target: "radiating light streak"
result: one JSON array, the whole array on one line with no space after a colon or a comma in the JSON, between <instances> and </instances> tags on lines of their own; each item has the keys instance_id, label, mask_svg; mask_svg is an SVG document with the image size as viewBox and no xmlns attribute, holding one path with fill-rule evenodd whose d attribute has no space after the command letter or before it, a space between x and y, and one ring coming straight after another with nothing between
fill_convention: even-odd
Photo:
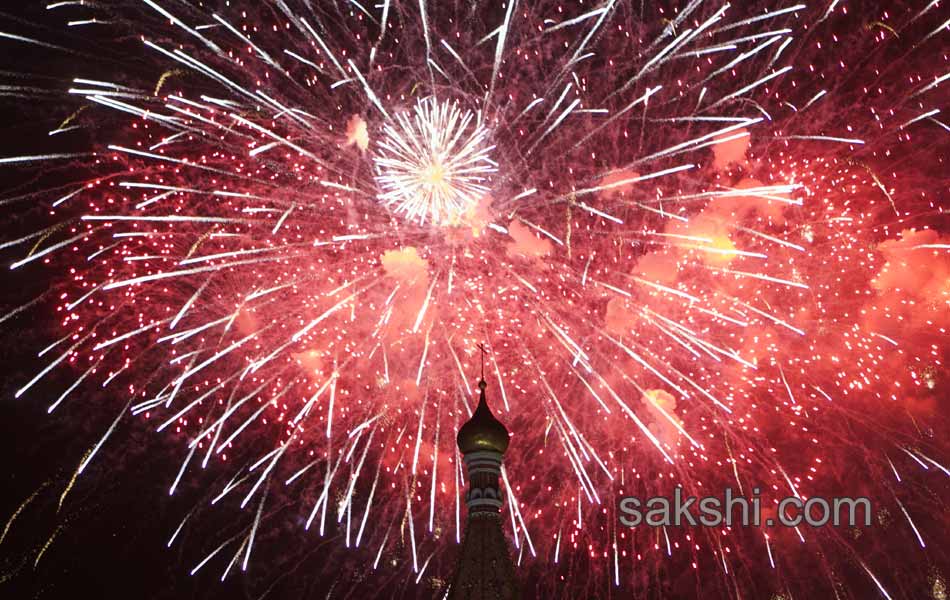
<instances>
[{"instance_id":1,"label":"radiating light streak","mask_svg":"<svg viewBox=\"0 0 950 600\"><path fill-rule=\"evenodd\" d=\"M721 7L708 19L701 25L695 29L688 28L681 33L671 42L658 53L648 60L636 75L621 86L614 93L622 92L626 90L644 74L663 64L669 57L673 55L678 48L685 45L694 37L710 26L714 22L719 20L728 7L728 3Z\"/></svg>"},{"instance_id":2,"label":"radiating light streak","mask_svg":"<svg viewBox=\"0 0 950 600\"><path fill-rule=\"evenodd\" d=\"M509 499L509 507L513 509L521 525L521 530L524 534L530 551L532 556L536 556L536 554L530 534L526 525L519 507L518 502L513 489L510 485L505 468L502 465L501 472L507 493L506 495Z\"/></svg>"},{"instance_id":3,"label":"radiating light streak","mask_svg":"<svg viewBox=\"0 0 950 600\"><path fill-rule=\"evenodd\" d=\"M580 43L569 61L568 60L561 72L561 76L567 70L571 68L579 61L582 54L587 45L593 38L596 33L601 27L614 8L615 0L607 0L604 5L604 12L599 15L597 20Z\"/></svg>"},{"instance_id":4,"label":"radiating light streak","mask_svg":"<svg viewBox=\"0 0 950 600\"><path fill-rule=\"evenodd\" d=\"M119 413L106 432L87 455L80 464L76 472L78 475L82 473L103 445L115 430L118 424L131 405L132 401L131 397L123 409Z\"/></svg>"},{"instance_id":5,"label":"radiating light streak","mask_svg":"<svg viewBox=\"0 0 950 600\"><path fill-rule=\"evenodd\" d=\"M627 291L612 285L602 282L595 280L590 280L594 283L612 291L621 295L628 298L632 297L631 293Z\"/></svg>"},{"instance_id":6,"label":"radiating light streak","mask_svg":"<svg viewBox=\"0 0 950 600\"><path fill-rule=\"evenodd\" d=\"M416 377L416 386L420 385L422 379L422 375L426 364L430 342L430 336L431 330L434 325L434 322L426 331L423 347Z\"/></svg>"},{"instance_id":7,"label":"radiating light streak","mask_svg":"<svg viewBox=\"0 0 950 600\"><path fill-rule=\"evenodd\" d=\"M724 320L739 326L744 327L748 326L748 322L732 318L714 310L705 308L697 305L692 305L690 308L710 315L718 319Z\"/></svg>"},{"instance_id":8,"label":"radiating light streak","mask_svg":"<svg viewBox=\"0 0 950 600\"><path fill-rule=\"evenodd\" d=\"M338 503L337 512L337 523L341 522L345 513L349 521L352 510L353 495L355 488L355 484L362 472L362 468L371 445L375 430L372 430L365 444L358 463L355 467L351 467L350 477L342 500ZM349 463L353 453L358 445L359 440L356 438L350 446L345 462Z\"/></svg>"},{"instance_id":9,"label":"radiating light streak","mask_svg":"<svg viewBox=\"0 0 950 600\"><path fill-rule=\"evenodd\" d=\"M711 271L735 275L742 277L748 277L780 284L785 286L794 287L802 289L810 289L807 284L775 277L759 273L735 270L731 269L723 269L712 267L708 267Z\"/></svg>"},{"instance_id":10,"label":"radiating light streak","mask_svg":"<svg viewBox=\"0 0 950 600\"><path fill-rule=\"evenodd\" d=\"M529 149L525 151L525 155L530 155L537 146L552 132L559 126L576 107L580 105L581 101L579 98L573 100L571 103L558 117L539 137Z\"/></svg>"},{"instance_id":11,"label":"radiating light streak","mask_svg":"<svg viewBox=\"0 0 950 600\"><path fill-rule=\"evenodd\" d=\"M309 399L291 422L295 426L299 424L302 419L308 415L313 405L316 401L334 382L335 378L339 376L339 371L335 371Z\"/></svg>"},{"instance_id":12,"label":"radiating light streak","mask_svg":"<svg viewBox=\"0 0 950 600\"><path fill-rule=\"evenodd\" d=\"M207 272L212 271L223 270L230 267L253 264L277 261L286 259L285 255L284 256L272 257L230 262L212 266L157 273L109 283L102 288L108 290L135 285L141 283Z\"/></svg>"},{"instance_id":13,"label":"radiating light streak","mask_svg":"<svg viewBox=\"0 0 950 600\"><path fill-rule=\"evenodd\" d=\"M572 82L568 82L565 86L560 95L546 115L543 120L541 124L547 123L554 115L557 110L572 88L574 84Z\"/></svg>"},{"instance_id":14,"label":"radiating light streak","mask_svg":"<svg viewBox=\"0 0 950 600\"><path fill-rule=\"evenodd\" d=\"M417 333L423 321L431 300L433 291L438 280L437 278L434 278L428 289L424 300L411 331Z\"/></svg>"},{"instance_id":15,"label":"radiating light streak","mask_svg":"<svg viewBox=\"0 0 950 600\"><path fill-rule=\"evenodd\" d=\"M251 48L267 63L285 75L289 78L290 76L268 53L252 42L252 40L246 36L217 14L212 14L212 18L222 24L232 33L240 39Z\"/></svg>"},{"instance_id":16,"label":"radiating light streak","mask_svg":"<svg viewBox=\"0 0 950 600\"><path fill-rule=\"evenodd\" d=\"M950 79L950 72L949 72L935 78L934 81L922 87L915 92L908 97L913 98L919 95L937 87L943 82Z\"/></svg>"},{"instance_id":17,"label":"radiating light streak","mask_svg":"<svg viewBox=\"0 0 950 600\"><path fill-rule=\"evenodd\" d=\"M316 318L312 320L304 327L296 332L291 338L291 342L297 342L309 333L315 327L341 308L348 303L367 290L376 285L376 281L368 286L361 289L345 297Z\"/></svg>"},{"instance_id":18,"label":"radiating light streak","mask_svg":"<svg viewBox=\"0 0 950 600\"><path fill-rule=\"evenodd\" d=\"M82 5L86 4L87 0L68 0L66 1L57 2L46 5L46 9L50 10L66 6Z\"/></svg>"},{"instance_id":19,"label":"radiating light streak","mask_svg":"<svg viewBox=\"0 0 950 600\"><path fill-rule=\"evenodd\" d=\"M589 268L592 261L595 255L595 252L591 252L585 264L584 270L582 274L582 287L586 287L586 283L588 276Z\"/></svg>"},{"instance_id":20,"label":"radiating light streak","mask_svg":"<svg viewBox=\"0 0 950 600\"><path fill-rule=\"evenodd\" d=\"M612 189L620 187L625 187L634 183L645 181L688 170L696 167L692 164L686 164L675 167L665 169L644 175L633 177L611 183L589 188L584 188L573 192L574 197Z\"/></svg>"},{"instance_id":21,"label":"radiating light streak","mask_svg":"<svg viewBox=\"0 0 950 600\"><path fill-rule=\"evenodd\" d=\"M223 582L227 577L233 567L237 562L239 558L244 551L247 546L248 539L249 538L245 537L239 546L229 562L221 576L220 581Z\"/></svg>"},{"instance_id":22,"label":"radiating light streak","mask_svg":"<svg viewBox=\"0 0 950 600\"><path fill-rule=\"evenodd\" d=\"M590 213L601 217L619 224L623 224L623 220L616 217L607 213L594 208L581 201L577 203L579 207Z\"/></svg>"},{"instance_id":23,"label":"radiating light streak","mask_svg":"<svg viewBox=\"0 0 950 600\"><path fill-rule=\"evenodd\" d=\"M860 145L866 144L864 140L851 138L843 138L830 136L814 135L791 135L787 136L777 136L773 139L782 140L804 140L827 141Z\"/></svg>"},{"instance_id":24,"label":"radiating light streak","mask_svg":"<svg viewBox=\"0 0 950 600\"><path fill-rule=\"evenodd\" d=\"M769 542L769 538L768 534L762 534L764 535L767 551L768 556L771 568L775 570L775 565L771 549L771 546Z\"/></svg>"},{"instance_id":25,"label":"radiating light streak","mask_svg":"<svg viewBox=\"0 0 950 600\"><path fill-rule=\"evenodd\" d=\"M255 331L236 341L223 350L220 351L197 366L190 369L176 379L175 382L183 382L196 373L216 361L243 345L247 342L259 336L267 327L263 329Z\"/></svg>"},{"instance_id":26,"label":"radiating light streak","mask_svg":"<svg viewBox=\"0 0 950 600\"><path fill-rule=\"evenodd\" d=\"M537 193L538 190L535 188L530 188L532 189L527 189L513 197L511 200L513 201L521 199Z\"/></svg>"},{"instance_id":27,"label":"radiating light streak","mask_svg":"<svg viewBox=\"0 0 950 600\"><path fill-rule=\"evenodd\" d=\"M409 531L410 546L412 554L413 572L417 574L419 570L418 565L417 547L415 533L414 522L412 514L412 491L407 489L406 500L406 516L405 518L408 523Z\"/></svg>"},{"instance_id":28,"label":"radiating light streak","mask_svg":"<svg viewBox=\"0 0 950 600\"><path fill-rule=\"evenodd\" d=\"M120 374L126 370L130 366L131 362L127 360L119 369L112 373L105 379L101 385L102 388L104 388Z\"/></svg>"},{"instance_id":29,"label":"radiating light streak","mask_svg":"<svg viewBox=\"0 0 950 600\"><path fill-rule=\"evenodd\" d=\"M240 507L243 509L253 496L262 483L267 479L269 479L269 475L285 452L291 445L295 437L291 434L276 450L273 457L270 461L248 493L241 502ZM266 496L266 488L264 494Z\"/></svg>"},{"instance_id":30,"label":"radiating light streak","mask_svg":"<svg viewBox=\"0 0 950 600\"><path fill-rule=\"evenodd\" d=\"M47 409L47 414L52 413L67 396L80 385L87 376L99 368L105 356L103 355L78 377Z\"/></svg>"},{"instance_id":31,"label":"radiating light streak","mask_svg":"<svg viewBox=\"0 0 950 600\"><path fill-rule=\"evenodd\" d=\"M600 374L595 371L593 374L599 380L601 384L608 392L624 413L631 418L640 430L660 452L666 461L670 464L675 464L673 460L668 454L659 441L649 429L620 397Z\"/></svg>"},{"instance_id":32,"label":"radiating light streak","mask_svg":"<svg viewBox=\"0 0 950 600\"><path fill-rule=\"evenodd\" d=\"M152 0L141 0L146 4L166 18L171 22L180 27L198 39L217 54L223 56L223 53L219 47L199 33L198 31L188 26L183 22L160 6Z\"/></svg>"},{"instance_id":33,"label":"radiating light streak","mask_svg":"<svg viewBox=\"0 0 950 600\"><path fill-rule=\"evenodd\" d=\"M285 485L289 485L291 484L317 464L318 460L313 460L303 467L297 471L289 478L285 481Z\"/></svg>"},{"instance_id":34,"label":"radiating light streak","mask_svg":"<svg viewBox=\"0 0 950 600\"><path fill-rule=\"evenodd\" d=\"M518 281L528 289L532 291L532 292L536 294L538 293L538 289L534 286L528 281L524 278L515 272L509 269L509 273Z\"/></svg>"},{"instance_id":35,"label":"radiating light streak","mask_svg":"<svg viewBox=\"0 0 950 600\"><path fill-rule=\"evenodd\" d=\"M919 451L915 450L915 453L920 455L923 458L935 466L939 469L946 475L950 478L950 471L946 467L932 459L926 455Z\"/></svg>"},{"instance_id":36,"label":"radiating light streak","mask_svg":"<svg viewBox=\"0 0 950 600\"><path fill-rule=\"evenodd\" d=\"M925 543L920 533L902 502L895 496L895 500L900 508L911 527L919 543L922 548L926 548Z\"/></svg>"},{"instance_id":37,"label":"radiating light streak","mask_svg":"<svg viewBox=\"0 0 950 600\"><path fill-rule=\"evenodd\" d=\"M561 246L565 245L563 240L553 234L549 231L530 221L523 219L519 217L518 220L522 223L528 226L542 234Z\"/></svg>"},{"instance_id":38,"label":"radiating light streak","mask_svg":"<svg viewBox=\"0 0 950 600\"><path fill-rule=\"evenodd\" d=\"M429 513L428 530L430 534L434 531L434 523L436 510L435 505L438 458L441 418L441 408L440 404L437 408L435 437L434 435L433 447L429 504Z\"/></svg>"},{"instance_id":39,"label":"radiating light streak","mask_svg":"<svg viewBox=\"0 0 950 600\"><path fill-rule=\"evenodd\" d=\"M557 324L546 314L541 316L547 324L549 328L555 335L559 341L568 351L574 359L575 365L578 360L583 359L585 367L589 369L590 356L582 349L564 329Z\"/></svg>"},{"instance_id":40,"label":"radiating light streak","mask_svg":"<svg viewBox=\"0 0 950 600\"><path fill-rule=\"evenodd\" d=\"M675 55L675 57L695 57L722 52L730 52L735 50L739 47L733 44L723 44L719 45L711 46L696 50L684 51ZM701 93L699 102L697 104L697 109L705 94Z\"/></svg>"},{"instance_id":41,"label":"radiating light streak","mask_svg":"<svg viewBox=\"0 0 950 600\"><path fill-rule=\"evenodd\" d=\"M593 10L571 19L559 23L550 27L544 29L544 33L548 33L567 27L581 23L589 19L607 12L607 7L602 7Z\"/></svg>"},{"instance_id":42,"label":"radiating light streak","mask_svg":"<svg viewBox=\"0 0 950 600\"><path fill-rule=\"evenodd\" d=\"M670 330L664 327L655 321L651 320L650 322L676 343L681 346L697 358L702 358L702 355L697 352L686 342ZM720 360L715 355L710 353L714 360Z\"/></svg>"},{"instance_id":43,"label":"radiating light streak","mask_svg":"<svg viewBox=\"0 0 950 600\"><path fill-rule=\"evenodd\" d=\"M729 71L742 62L752 57L781 39L780 37L769 37L763 42L759 44L750 50L741 53L734 59L708 75L700 83L700 85L705 84L721 74ZM782 32L784 34L787 30Z\"/></svg>"},{"instance_id":44,"label":"radiating light streak","mask_svg":"<svg viewBox=\"0 0 950 600\"><path fill-rule=\"evenodd\" d=\"M100 94L90 96L86 96L87 99L98 104L148 120L154 121L178 129L183 128L181 119L161 114L154 111L145 110L121 101L112 99Z\"/></svg>"},{"instance_id":45,"label":"radiating light streak","mask_svg":"<svg viewBox=\"0 0 950 600\"><path fill-rule=\"evenodd\" d=\"M162 320L151 323L137 329L107 340L96 345L92 350L99 350L109 346L160 326L168 322L170 319L164 319Z\"/></svg>"},{"instance_id":46,"label":"radiating light streak","mask_svg":"<svg viewBox=\"0 0 950 600\"><path fill-rule=\"evenodd\" d=\"M44 298L44 295L39 295L34 299L11 310L5 314L0 319L0 323L2 323L17 316L17 315L42 302ZM38 354L40 358L46 352L44 351Z\"/></svg>"},{"instance_id":47,"label":"radiating light streak","mask_svg":"<svg viewBox=\"0 0 950 600\"><path fill-rule=\"evenodd\" d=\"M199 405L202 401L227 385L231 381L237 377L237 373L223 380L212 387L183 408L177 413L158 426L155 431L160 432L178 420L195 406Z\"/></svg>"},{"instance_id":48,"label":"radiating light streak","mask_svg":"<svg viewBox=\"0 0 950 600\"><path fill-rule=\"evenodd\" d=\"M949 18L918 41L914 47L915 49L921 46L921 45L940 32L946 30L950 24L950 19Z\"/></svg>"},{"instance_id":49,"label":"radiating light streak","mask_svg":"<svg viewBox=\"0 0 950 600\"><path fill-rule=\"evenodd\" d=\"M191 570L189 574L193 576L206 564L226 546L237 538L237 536L233 536L225 541L214 550L208 555Z\"/></svg>"},{"instance_id":50,"label":"radiating light streak","mask_svg":"<svg viewBox=\"0 0 950 600\"><path fill-rule=\"evenodd\" d=\"M383 551L385 547L388 540L389 535L391 531L391 525L387 530L380 545L379 550L373 563L373 569L375 570L377 567Z\"/></svg>"},{"instance_id":51,"label":"radiating light streak","mask_svg":"<svg viewBox=\"0 0 950 600\"><path fill-rule=\"evenodd\" d=\"M251 474L246 472L243 476L239 473L235 473L231 480L226 484L221 492L210 501L211 506L216 504L228 494L244 482ZM276 450L271 452L264 457L265 459L273 455Z\"/></svg>"},{"instance_id":52,"label":"radiating light streak","mask_svg":"<svg viewBox=\"0 0 950 600\"><path fill-rule=\"evenodd\" d=\"M191 448L183 462L172 484L169 489L168 493L170 496L174 494L185 472L188 465L196 451L198 446L195 443ZM177 531L172 537L168 544L169 547L177 534ZM182 525L185 524L183 520Z\"/></svg>"},{"instance_id":53,"label":"radiating light streak","mask_svg":"<svg viewBox=\"0 0 950 600\"><path fill-rule=\"evenodd\" d=\"M69 88L66 93L77 95L94 96L101 98L121 98L143 100L149 99L149 96L141 92L133 91L110 91L97 89L81 88Z\"/></svg>"},{"instance_id":54,"label":"radiating light streak","mask_svg":"<svg viewBox=\"0 0 950 600\"><path fill-rule=\"evenodd\" d=\"M445 47L452 56L459 64L470 78L476 81L480 81L478 79L461 57L450 44L443 39L441 39L440 42L443 47Z\"/></svg>"},{"instance_id":55,"label":"radiating light streak","mask_svg":"<svg viewBox=\"0 0 950 600\"><path fill-rule=\"evenodd\" d=\"M520 118L526 114L536 106L543 102L543 98L537 98L530 102L526 106L512 122L512 126L514 126Z\"/></svg>"},{"instance_id":56,"label":"radiating light streak","mask_svg":"<svg viewBox=\"0 0 950 600\"><path fill-rule=\"evenodd\" d=\"M378 97L373 91L351 58L346 61L349 66L354 72L361 83L367 96L374 105L382 114L387 120L392 119L384 107Z\"/></svg>"},{"instance_id":57,"label":"radiating light streak","mask_svg":"<svg viewBox=\"0 0 950 600\"><path fill-rule=\"evenodd\" d=\"M780 76L794 68L791 66L785 66L777 71L739 89L734 92L723 97L707 107L707 110L714 108L727 101L740 96L773 79Z\"/></svg>"},{"instance_id":58,"label":"radiating light streak","mask_svg":"<svg viewBox=\"0 0 950 600\"><path fill-rule=\"evenodd\" d=\"M739 354L734 351L722 348L712 343L698 337L695 333L684 326L680 323L665 317L651 310L646 309L652 314L660 318L678 331L689 340L698 346L704 351L712 355L709 350L719 353L732 359L746 367L755 370L756 366L742 358ZM701 309L695 305L691 305L690 308ZM717 404L719 402L713 399Z\"/></svg>"},{"instance_id":59,"label":"radiating light streak","mask_svg":"<svg viewBox=\"0 0 950 600\"><path fill-rule=\"evenodd\" d=\"M492 74L489 84L489 89L486 95L486 99L492 98L495 85L501 65L503 54L511 20L511 15L518 0L509 0L504 20L498 30ZM430 51L427 25L423 16L423 23L426 39L427 55ZM424 6L424 0L420 0L420 5ZM425 12L423 7L423 15Z\"/></svg>"},{"instance_id":60,"label":"radiating light streak","mask_svg":"<svg viewBox=\"0 0 950 600\"><path fill-rule=\"evenodd\" d=\"M465 386L468 394L472 395L472 390L468 382L468 380L457 354L453 346L450 338L445 338L446 344L453 358L459 373L459 378Z\"/></svg>"},{"instance_id":61,"label":"radiating light streak","mask_svg":"<svg viewBox=\"0 0 950 600\"><path fill-rule=\"evenodd\" d=\"M590 502L594 502L596 492L575 446L570 440L570 435L564 429L562 424L556 419L552 421L557 426L558 438L562 446L581 487ZM511 511L512 525L513 529L517 529L514 511Z\"/></svg>"},{"instance_id":62,"label":"radiating light streak","mask_svg":"<svg viewBox=\"0 0 950 600\"><path fill-rule=\"evenodd\" d=\"M699 298L683 291L635 276L629 276L629 278L641 284L662 292L674 295L685 299L691 302L700 302Z\"/></svg>"},{"instance_id":63,"label":"radiating light streak","mask_svg":"<svg viewBox=\"0 0 950 600\"><path fill-rule=\"evenodd\" d=\"M791 248L800 252L804 252L807 250L804 247L771 235L766 234L762 232L736 224L731 224L732 227L740 231L742 231L785 247Z\"/></svg>"},{"instance_id":64,"label":"radiating light streak","mask_svg":"<svg viewBox=\"0 0 950 600\"><path fill-rule=\"evenodd\" d=\"M247 540L247 547L242 564L242 571L246 571L256 533L259 526L267 493L266 489L262 496L252 527L250 534Z\"/></svg>"},{"instance_id":65,"label":"radiating light streak","mask_svg":"<svg viewBox=\"0 0 950 600\"><path fill-rule=\"evenodd\" d=\"M15 397L18 398L22 395L60 363L73 353L75 349L81 345L90 335L88 332L86 335L81 337L62 354L43 369L26 384L15 392Z\"/></svg>"},{"instance_id":66,"label":"radiating light streak","mask_svg":"<svg viewBox=\"0 0 950 600\"><path fill-rule=\"evenodd\" d=\"M873 581L879 590L887 600L893 600L881 583L877 578L864 563L864 562L859 559L860 564L865 571L870 577Z\"/></svg>"},{"instance_id":67,"label":"radiating light streak","mask_svg":"<svg viewBox=\"0 0 950 600\"><path fill-rule=\"evenodd\" d=\"M188 133L185 131L181 131L181 132L171 135L163 139L159 142L149 147L149 151L153 151L161 147L172 143Z\"/></svg>"},{"instance_id":68,"label":"radiating light streak","mask_svg":"<svg viewBox=\"0 0 950 600\"><path fill-rule=\"evenodd\" d=\"M64 52L71 54L77 54L77 53L67 48L27 37L0 31L0 39L8 39L47 48Z\"/></svg>"},{"instance_id":69,"label":"radiating light streak","mask_svg":"<svg viewBox=\"0 0 950 600\"><path fill-rule=\"evenodd\" d=\"M52 160L79 158L95 156L95 153L85 152L87 153L67 153L36 155L29 155L9 157L0 157L0 164L5 164L28 163Z\"/></svg>"},{"instance_id":70,"label":"radiating light streak","mask_svg":"<svg viewBox=\"0 0 950 600\"><path fill-rule=\"evenodd\" d=\"M768 10L762 14L735 22L716 29L711 33L718 33L734 29L736 28L779 16L779 15L797 12L808 7L804 4L798 4L796 5L775 10Z\"/></svg>"},{"instance_id":71,"label":"radiating light streak","mask_svg":"<svg viewBox=\"0 0 950 600\"><path fill-rule=\"evenodd\" d=\"M257 397L266 386L272 383L277 378L276 376L266 381L236 402L232 404L229 398L229 403L224 413L209 426L205 428L194 438L190 444L192 446L197 446L200 441L210 435L217 429L221 428L230 416L236 412L243 404ZM240 431L240 429L227 440L219 445L217 451L220 453ZM262 407L266 407L274 400L262 403ZM239 387L234 387L235 393Z\"/></svg>"},{"instance_id":72,"label":"radiating light streak","mask_svg":"<svg viewBox=\"0 0 950 600\"><path fill-rule=\"evenodd\" d=\"M226 322L232 318L234 313L230 314L218 319L202 324L191 329L158 338L157 343L163 343L169 341L174 345L191 337L201 332Z\"/></svg>"},{"instance_id":73,"label":"radiating light streak","mask_svg":"<svg viewBox=\"0 0 950 600\"><path fill-rule=\"evenodd\" d=\"M793 326L789 323L769 313L760 310L742 301L737 301L744 307L790 330L798 334L803 336L805 335L805 331Z\"/></svg>"},{"instance_id":74,"label":"radiating light streak","mask_svg":"<svg viewBox=\"0 0 950 600\"><path fill-rule=\"evenodd\" d=\"M193 509L187 513L173 533L172 535L166 544L166 548L170 548L188 520L193 513L194 509Z\"/></svg>"}]
</instances>

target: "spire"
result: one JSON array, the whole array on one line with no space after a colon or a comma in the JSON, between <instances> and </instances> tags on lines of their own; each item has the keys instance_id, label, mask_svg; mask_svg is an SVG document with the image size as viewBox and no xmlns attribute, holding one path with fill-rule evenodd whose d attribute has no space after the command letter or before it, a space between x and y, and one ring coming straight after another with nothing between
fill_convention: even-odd
<instances>
[{"instance_id":1,"label":"spire","mask_svg":"<svg viewBox=\"0 0 950 600\"><path fill-rule=\"evenodd\" d=\"M487 402L485 392L487 385L483 377L479 382L480 394L479 402L472 416L459 430L456 440L468 471L468 490L465 497L468 514L458 562L448 593L448 600L516 600L520 595L507 541L503 532L500 511L504 503L499 481L503 456L509 445L508 432L504 425L493 416Z\"/></svg>"}]
</instances>

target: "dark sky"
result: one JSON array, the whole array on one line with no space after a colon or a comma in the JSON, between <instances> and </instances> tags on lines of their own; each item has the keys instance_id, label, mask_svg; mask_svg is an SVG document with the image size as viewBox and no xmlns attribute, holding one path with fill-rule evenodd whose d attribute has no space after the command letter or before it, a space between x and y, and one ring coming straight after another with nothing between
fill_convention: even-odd
<instances>
[{"instance_id":1,"label":"dark sky","mask_svg":"<svg viewBox=\"0 0 950 600\"><path fill-rule=\"evenodd\" d=\"M174 524L173 503L168 503L165 477L150 477L149 473L168 471L163 437L132 428L121 431L123 444L107 444L58 506L62 494L82 458L115 418L124 403L108 397L96 399L102 406L67 402L51 416L45 409L70 382L58 374L26 397L15 399L13 393L37 371L37 352L54 340L45 322L56 319L48 303L6 321L0 329L0 362L3 372L0 393L0 519L5 524L25 500L36 494L13 521L0 547L0 598L184 598L245 597L240 578L218 585L187 576L188 568L176 551L164 548ZM0 11L0 30L79 49L90 56L73 56L4 40L0 47L0 70L4 71L3 83L37 86L63 91L81 61L84 72L108 75L109 58L117 51L98 45L94 28L84 29L82 37L63 30L62 23L72 15L62 11L46 11L44 2L5 3ZM78 107L61 101L63 94L56 92L45 102L0 97L0 156L82 151L91 141L85 134L50 137L46 134ZM4 240L33 231L44 222L40 199L29 195L30 191L54 189L85 177L67 168L29 172L1 169L0 176L4 199L17 198L12 202L4 201ZM3 313L46 291L48 270L38 266L5 272L0 289L0 305ZM38 75L30 78L12 77L10 72ZM4 266L13 260L10 253L2 257ZM9 13L15 3L26 5Z\"/></svg>"}]
</instances>

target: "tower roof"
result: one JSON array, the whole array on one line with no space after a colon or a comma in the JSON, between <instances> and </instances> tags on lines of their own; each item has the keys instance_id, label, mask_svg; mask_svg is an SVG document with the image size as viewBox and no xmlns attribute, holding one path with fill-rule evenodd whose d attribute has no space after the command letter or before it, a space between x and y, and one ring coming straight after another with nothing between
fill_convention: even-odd
<instances>
[{"instance_id":1,"label":"tower roof","mask_svg":"<svg viewBox=\"0 0 950 600\"><path fill-rule=\"evenodd\" d=\"M462 454L466 454L478 451L492 451L504 454L509 444L509 437L508 432L504 425L494 417L486 401L485 390L487 385L483 378L478 384L481 391L478 405L472 416L460 429L457 436L457 444Z\"/></svg>"}]
</instances>

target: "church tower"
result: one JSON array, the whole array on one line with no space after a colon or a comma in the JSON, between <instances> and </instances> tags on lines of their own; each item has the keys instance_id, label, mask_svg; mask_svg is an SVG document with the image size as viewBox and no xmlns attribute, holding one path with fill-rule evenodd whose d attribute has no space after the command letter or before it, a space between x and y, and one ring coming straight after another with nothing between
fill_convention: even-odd
<instances>
[{"instance_id":1,"label":"church tower","mask_svg":"<svg viewBox=\"0 0 950 600\"><path fill-rule=\"evenodd\" d=\"M503 532L500 511L504 503L499 481L503 456L509 444L508 430L491 413L485 397L486 382L482 379L479 383L480 393L479 403L470 420L461 427L457 436L457 443L468 472L468 488L466 502L468 514L458 562L448 594L448 600L517 600L520 596L509 548Z\"/></svg>"}]
</instances>

